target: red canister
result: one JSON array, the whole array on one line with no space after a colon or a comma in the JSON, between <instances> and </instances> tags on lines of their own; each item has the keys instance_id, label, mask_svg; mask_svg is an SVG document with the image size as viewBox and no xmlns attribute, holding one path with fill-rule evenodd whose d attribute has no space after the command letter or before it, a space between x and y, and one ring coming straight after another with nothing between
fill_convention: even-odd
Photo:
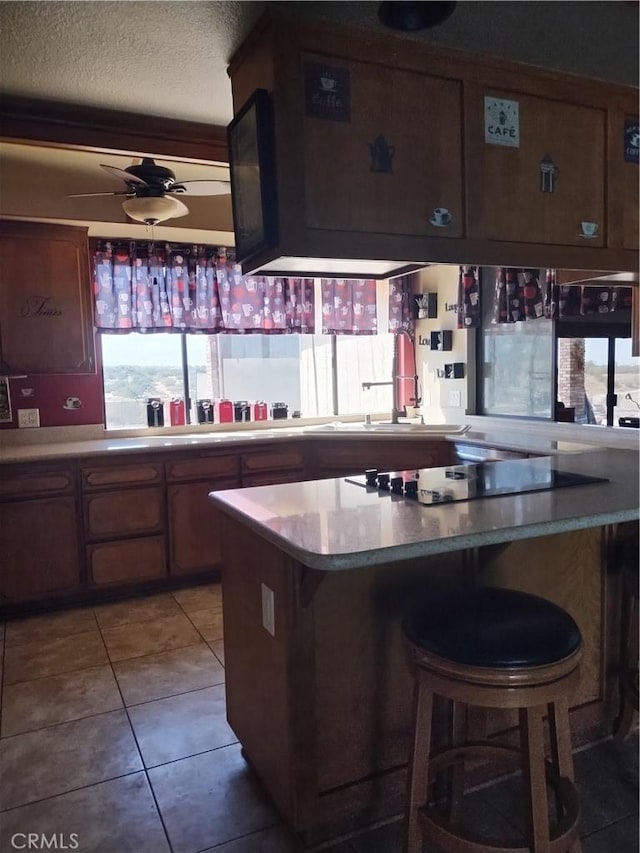
<instances>
[{"instance_id":1,"label":"red canister","mask_svg":"<svg viewBox=\"0 0 640 853\"><path fill-rule=\"evenodd\" d=\"M216 423L230 423L234 422L234 405L232 401L224 399L220 400L216 400L214 404L214 418Z\"/></svg>"},{"instance_id":2,"label":"red canister","mask_svg":"<svg viewBox=\"0 0 640 853\"><path fill-rule=\"evenodd\" d=\"M268 408L266 402L255 402L251 404L251 421L258 421L267 420L268 416Z\"/></svg>"},{"instance_id":3,"label":"red canister","mask_svg":"<svg viewBox=\"0 0 640 853\"><path fill-rule=\"evenodd\" d=\"M185 408L184 401L180 399L175 399L170 402L170 424L173 426L185 424Z\"/></svg>"}]
</instances>

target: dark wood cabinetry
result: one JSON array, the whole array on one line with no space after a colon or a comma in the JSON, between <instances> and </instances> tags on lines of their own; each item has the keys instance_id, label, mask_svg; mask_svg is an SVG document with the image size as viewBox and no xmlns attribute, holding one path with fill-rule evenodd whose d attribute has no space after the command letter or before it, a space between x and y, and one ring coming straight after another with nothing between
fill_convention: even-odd
<instances>
[{"instance_id":1,"label":"dark wood cabinetry","mask_svg":"<svg viewBox=\"0 0 640 853\"><path fill-rule=\"evenodd\" d=\"M462 87L460 82L374 64L372 56L369 62L339 61L341 72L349 74L351 110L350 121L331 121L305 116L303 123L305 178L305 220L309 228L421 236L431 234L447 237L462 237L463 230L461 107ZM433 224L435 209L446 209L450 215L439 224ZM321 63L321 57L303 56L303 62Z\"/></svg>"},{"instance_id":2,"label":"dark wood cabinetry","mask_svg":"<svg viewBox=\"0 0 640 853\"><path fill-rule=\"evenodd\" d=\"M220 514L208 499L208 493L216 489L237 488L240 484L238 455L226 453L198 453L166 461L168 530L169 540L169 573L174 576L190 575L220 569Z\"/></svg>"},{"instance_id":3,"label":"dark wood cabinetry","mask_svg":"<svg viewBox=\"0 0 640 853\"><path fill-rule=\"evenodd\" d=\"M31 470L22 471L21 466L6 466L2 473L0 495L0 603L7 605L45 598L74 594L81 586L80 536L76 498L74 494L75 475L69 464L48 466L36 463Z\"/></svg>"},{"instance_id":4,"label":"dark wood cabinetry","mask_svg":"<svg viewBox=\"0 0 640 853\"><path fill-rule=\"evenodd\" d=\"M267 274L352 270L353 259L360 259L357 272L364 277L390 274L372 262L389 262L397 274L409 264L444 263L635 271L638 265L637 165L624 161L625 117L637 115L637 89L374 33L315 22L311 25L269 12L233 57L230 67L235 113L239 112L257 88L270 92L273 113L278 208L267 212L277 223L278 241L241 260L245 270L265 270ZM518 113L518 138L511 147L492 143L486 98L511 102Z\"/></svg>"},{"instance_id":5,"label":"dark wood cabinetry","mask_svg":"<svg viewBox=\"0 0 640 853\"><path fill-rule=\"evenodd\" d=\"M211 491L359 474L367 467L386 469L439 466L453 462L454 446L448 441L401 438L338 438L304 437L291 443L266 441L213 449L98 456L78 461L3 465L0 478L0 605L87 598L189 578L210 575L220 569L224 517L207 497Z\"/></svg>"},{"instance_id":6,"label":"dark wood cabinetry","mask_svg":"<svg viewBox=\"0 0 640 853\"><path fill-rule=\"evenodd\" d=\"M471 117L468 142L473 160L473 168L468 180L468 217L470 237L486 240L597 247L605 246L607 237L607 223L605 211L606 161L606 110L520 92L478 87L468 107ZM486 96L518 103L519 121L519 147L485 143L484 103ZM582 235L582 222L595 223L595 233L591 236ZM547 191L541 189L542 169L548 169Z\"/></svg>"},{"instance_id":7,"label":"dark wood cabinetry","mask_svg":"<svg viewBox=\"0 0 640 853\"><path fill-rule=\"evenodd\" d=\"M0 225L0 360L4 371L12 373L95 373L94 344L91 309L87 230L82 228L1 220Z\"/></svg>"},{"instance_id":8,"label":"dark wood cabinetry","mask_svg":"<svg viewBox=\"0 0 640 853\"><path fill-rule=\"evenodd\" d=\"M100 588L134 584L167 576L166 555L164 471L162 461L142 457L114 464L114 460L100 459L81 466L80 477L83 494L84 537L86 544L86 556L88 583L91 588Z\"/></svg>"},{"instance_id":9,"label":"dark wood cabinetry","mask_svg":"<svg viewBox=\"0 0 640 853\"><path fill-rule=\"evenodd\" d=\"M368 468L376 468L382 471L436 467L452 464L455 460L455 449L452 443L444 441L426 441L403 439L399 441L364 441L357 439L343 439L333 442L317 442L313 456L315 475L320 478L361 474Z\"/></svg>"}]
</instances>

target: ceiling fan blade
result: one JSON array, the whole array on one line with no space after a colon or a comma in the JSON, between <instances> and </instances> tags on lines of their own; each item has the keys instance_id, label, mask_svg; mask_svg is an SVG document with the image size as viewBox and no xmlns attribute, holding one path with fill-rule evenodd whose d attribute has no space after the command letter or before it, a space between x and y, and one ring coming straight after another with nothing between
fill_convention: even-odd
<instances>
[{"instance_id":1,"label":"ceiling fan blade","mask_svg":"<svg viewBox=\"0 0 640 853\"><path fill-rule=\"evenodd\" d=\"M100 164L101 167L114 177L125 181L126 183L147 186L146 182L140 178L120 168L104 164Z\"/></svg>"},{"instance_id":2,"label":"ceiling fan blade","mask_svg":"<svg viewBox=\"0 0 640 853\"><path fill-rule=\"evenodd\" d=\"M107 192L88 193L74 194L70 194L66 196L69 198L93 197L106 196L111 196L132 195L128 190L121 190L123 191Z\"/></svg>"},{"instance_id":3,"label":"ceiling fan blade","mask_svg":"<svg viewBox=\"0 0 640 853\"><path fill-rule=\"evenodd\" d=\"M182 195L183 194L207 196L212 196L230 193L230 182L218 180L193 180L189 181L179 181L172 185L170 189L171 193Z\"/></svg>"}]
</instances>

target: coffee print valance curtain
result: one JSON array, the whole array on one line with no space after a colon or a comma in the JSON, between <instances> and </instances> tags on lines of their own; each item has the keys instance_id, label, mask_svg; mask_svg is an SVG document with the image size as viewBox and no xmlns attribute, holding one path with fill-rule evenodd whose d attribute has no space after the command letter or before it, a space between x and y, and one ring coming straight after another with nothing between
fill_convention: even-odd
<instances>
[{"instance_id":1,"label":"coffee print valance curtain","mask_svg":"<svg viewBox=\"0 0 640 853\"><path fill-rule=\"evenodd\" d=\"M98 330L112 333L176 331L201 333L270 334L297 333L314 334L314 294L313 279L270 278L260 276L244 277L232 254L225 249L211 246L112 242L99 240L93 247L95 325Z\"/></svg>"},{"instance_id":2,"label":"coffee print valance curtain","mask_svg":"<svg viewBox=\"0 0 640 853\"><path fill-rule=\"evenodd\" d=\"M632 289L628 287L595 285L557 285L556 280L556 271L548 268L546 278L546 289L547 315L556 319L567 319L572 317L611 313L624 309L631 310L633 293Z\"/></svg>"},{"instance_id":3,"label":"coffee print valance curtain","mask_svg":"<svg viewBox=\"0 0 640 853\"><path fill-rule=\"evenodd\" d=\"M348 279L321 279L322 307L322 333L342 335L372 335L377 333L376 280Z\"/></svg>"},{"instance_id":4,"label":"coffee print valance curtain","mask_svg":"<svg viewBox=\"0 0 640 853\"><path fill-rule=\"evenodd\" d=\"M457 329L464 329L478 328L481 322L480 303L480 283L478 267L468 266L460 266L458 284L457 313Z\"/></svg>"},{"instance_id":5,"label":"coffee print valance curtain","mask_svg":"<svg viewBox=\"0 0 640 853\"><path fill-rule=\"evenodd\" d=\"M413 340L415 329L415 320L413 316L413 297L416 290L415 284L416 276L410 275L395 277L389 281L389 332L396 333L405 330Z\"/></svg>"},{"instance_id":6,"label":"coffee print valance curtain","mask_svg":"<svg viewBox=\"0 0 640 853\"><path fill-rule=\"evenodd\" d=\"M497 268L494 296L492 323L513 323L521 321L544 318L545 314L545 302L539 280L540 272L536 269Z\"/></svg>"}]
</instances>

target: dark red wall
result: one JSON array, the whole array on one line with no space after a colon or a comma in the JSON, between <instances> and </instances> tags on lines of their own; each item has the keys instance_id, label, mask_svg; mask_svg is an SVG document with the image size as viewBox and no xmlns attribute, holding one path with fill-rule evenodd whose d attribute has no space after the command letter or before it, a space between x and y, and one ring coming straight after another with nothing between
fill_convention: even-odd
<instances>
[{"instance_id":1,"label":"dark red wall","mask_svg":"<svg viewBox=\"0 0 640 853\"><path fill-rule=\"evenodd\" d=\"M40 412L40 427L71 426L104 423L102 372L99 341L96 341L96 352L97 370L95 374L41 374L9 379L12 422L0 424L0 429L11 429L18 427L17 408L38 408ZM65 408L68 398L78 398L82 404L79 408ZM23 393L30 389L31 393Z\"/></svg>"}]
</instances>

